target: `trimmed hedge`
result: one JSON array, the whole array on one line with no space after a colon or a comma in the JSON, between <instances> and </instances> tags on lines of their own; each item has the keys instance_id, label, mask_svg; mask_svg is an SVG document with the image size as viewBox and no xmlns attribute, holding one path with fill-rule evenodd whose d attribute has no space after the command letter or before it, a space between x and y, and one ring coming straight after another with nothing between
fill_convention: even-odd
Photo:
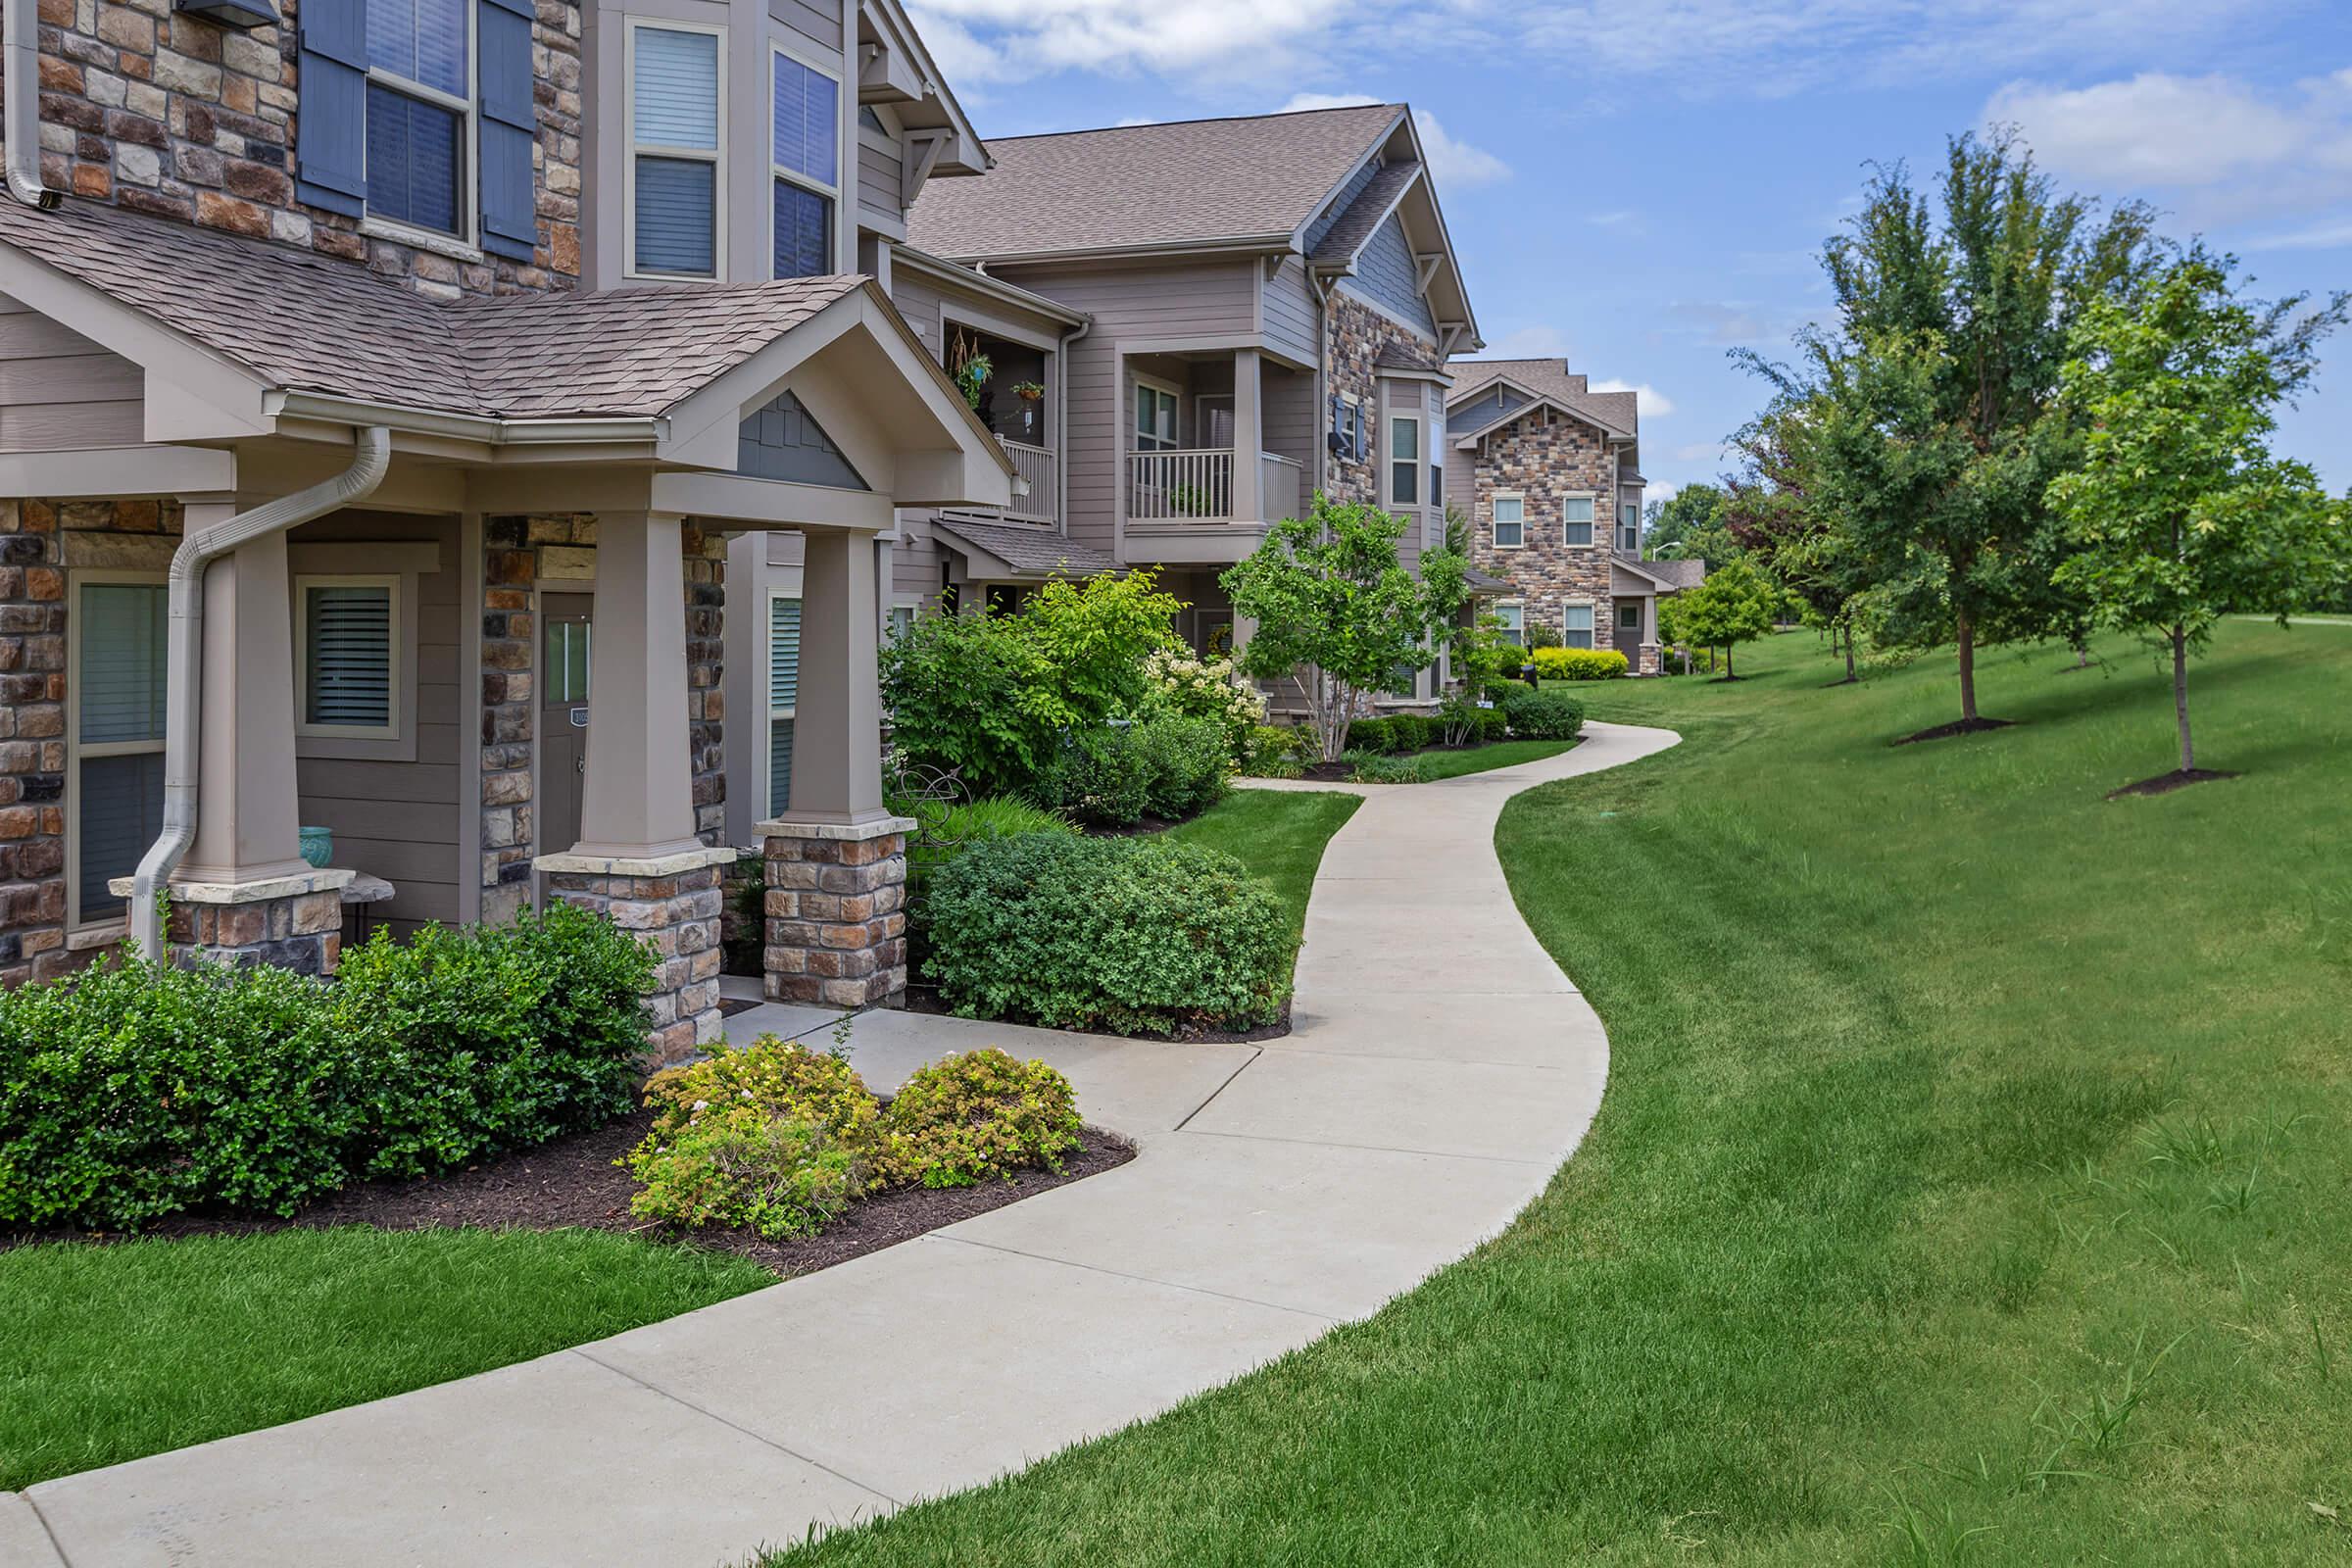
<instances>
[{"instance_id":1,"label":"trimmed hedge","mask_svg":"<svg viewBox=\"0 0 2352 1568\"><path fill-rule=\"evenodd\" d=\"M372 1176L416 1176L603 1124L631 1107L639 1079L654 956L626 932L562 904L512 925L453 932L429 927L405 946L384 936L344 954L340 978L331 986L268 966L163 968L135 959L103 963L73 977L0 993L0 1224L131 1229L181 1210L203 1207L285 1215L313 1198Z\"/></svg>"},{"instance_id":2,"label":"trimmed hedge","mask_svg":"<svg viewBox=\"0 0 2352 1568\"><path fill-rule=\"evenodd\" d=\"M1273 891L1229 855L1160 839L1097 839L1034 835L974 846L933 873L928 899L930 950L924 971L957 1014L1132 1033L1167 1034L1185 1026L1248 1028L1275 1021L1287 993L1292 948L1288 925Z\"/></svg>"},{"instance_id":3,"label":"trimmed hedge","mask_svg":"<svg viewBox=\"0 0 2352 1568\"><path fill-rule=\"evenodd\" d=\"M1504 699L1504 710L1513 736L1530 739L1574 739L1581 730L1585 715L1583 705L1565 693L1522 687L1512 689Z\"/></svg>"},{"instance_id":4,"label":"trimmed hedge","mask_svg":"<svg viewBox=\"0 0 2352 1568\"><path fill-rule=\"evenodd\" d=\"M1628 658L1620 651L1562 647L1534 650L1533 661L1538 676L1543 679L1589 681L1618 678L1626 675L1629 668Z\"/></svg>"},{"instance_id":5,"label":"trimmed hedge","mask_svg":"<svg viewBox=\"0 0 2352 1568\"><path fill-rule=\"evenodd\" d=\"M1171 713L1124 724L1097 726L1071 732L1042 784L1047 804L1084 824L1099 826L1133 826L1149 814L1179 820L1194 815L1223 796L1231 761L1225 730L1216 720Z\"/></svg>"}]
</instances>

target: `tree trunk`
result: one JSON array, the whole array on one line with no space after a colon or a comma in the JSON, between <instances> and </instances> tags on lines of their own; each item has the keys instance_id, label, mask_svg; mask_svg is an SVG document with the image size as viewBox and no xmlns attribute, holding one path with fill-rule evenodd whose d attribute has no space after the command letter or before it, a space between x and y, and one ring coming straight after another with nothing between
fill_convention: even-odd
<instances>
[{"instance_id":1,"label":"tree trunk","mask_svg":"<svg viewBox=\"0 0 2352 1568\"><path fill-rule=\"evenodd\" d=\"M1724 649L1724 658L1725 679L1729 681L1737 678L1733 663L1733 649L1731 645L1726 645Z\"/></svg>"},{"instance_id":2,"label":"tree trunk","mask_svg":"<svg viewBox=\"0 0 2352 1568\"><path fill-rule=\"evenodd\" d=\"M1845 677L1849 683L1857 679L1852 630L1849 624L1843 631Z\"/></svg>"},{"instance_id":3,"label":"tree trunk","mask_svg":"<svg viewBox=\"0 0 2352 1568\"><path fill-rule=\"evenodd\" d=\"M2180 769L2184 774L2193 770L2194 762L2187 699L2185 649L2185 629L2177 624L2171 631L2173 659L2173 685L2180 754Z\"/></svg>"},{"instance_id":4,"label":"tree trunk","mask_svg":"<svg viewBox=\"0 0 2352 1568\"><path fill-rule=\"evenodd\" d=\"M1966 612L1959 612L1956 617L1959 673L1963 723L1972 723L1979 717L1974 680L1974 660L1973 623Z\"/></svg>"}]
</instances>

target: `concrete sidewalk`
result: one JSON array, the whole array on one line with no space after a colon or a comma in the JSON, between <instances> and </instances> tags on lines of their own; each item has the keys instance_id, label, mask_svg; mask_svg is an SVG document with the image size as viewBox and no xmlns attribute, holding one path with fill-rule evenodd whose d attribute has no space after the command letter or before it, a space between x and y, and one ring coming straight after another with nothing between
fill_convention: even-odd
<instances>
[{"instance_id":1,"label":"concrete sidewalk","mask_svg":"<svg viewBox=\"0 0 2352 1568\"><path fill-rule=\"evenodd\" d=\"M995 1044L1067 1072L1087 1117L1134 1137L1141 1153L1128 1165L819 1273L534 1362L0 1495L0 1563L12 1568L473 1564L696 1568L979 1482L1157 1412L1365 1314L1501 1229L1544 1186L1589 1126L1605 1083L1606 1042L1598 1020L1517 916L1492 845L1502 803L1533 784L1622 764L1675 744L1671 732L1595 724L1574 751L1540 762L1425 785L1359 789L1367 803L1330 844L1309 906L1291 1036L1259 1046L1162 1045L883 1011L857 1017L851 1044L860 1072L880 1091L943 1053ZM736 1039L770 1028L826 1043L827 1014L764 1006L729 1020Z\"/></svg>"}]
</instances>

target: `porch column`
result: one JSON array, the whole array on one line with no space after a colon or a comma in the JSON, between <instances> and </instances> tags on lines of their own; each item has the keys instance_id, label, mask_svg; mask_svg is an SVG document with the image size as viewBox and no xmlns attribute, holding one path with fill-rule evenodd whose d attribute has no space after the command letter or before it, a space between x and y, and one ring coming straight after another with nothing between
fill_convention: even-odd
<instances>
[{"instance_id":1,"label":"porch column","mask_svg":"<svg viewBox=\"0 0 2352 1568\"><path fill-rule=\"evenodd\" d=\"M1635 674L1662 673L1662 650L1660 646L1657 614L1658 599L1654 593L1642 599L1642 624L1640 646L1635 655L1634 669Z\"/></svg>"},{"instance_id":2,"label":"porch column","mask_svg":"<svg viewBox=\"0 0 2352 1568\"><path fill-rule=\"evenodd\" d=\"M1261 484L1263 441L1260 356L1256 349L1239 349L1233 354L1235 449L1231 495L1231 516L1246 521L1265 521Z\"/></svg>"},{"instance_id":3,"label":"porch column","mask_svg":"<svg viewBox=\"0 0 2352 1568\"><path fill-rule=\"evenodd\" d=\"M171 882L172 915L167 939L176 952L235 962L267 962L315 974L331 972L338 957L341 912L338 891L353 871L314 869L301 858L295 746L294 618L285 532L264 536L210 564L205 570L198 754L198 818L194 837ZM189 500L184 524L191 533L222 522L239 509L231 499Z\"/></svg>"},{"instance_id":4,"label":"porch column","mask_svg":"<svg viewBox=\"0 0 2352 1568\"><path fill-rule=\"evenodd\" d=\"M760 824L766 863L764 991L769 999L860 1008L902 997L906 982L904 911L905 835L915 823L890 814L882 798L875 564L870 535L845 531L806 532L800 680L795 721L790 801L780 818Z\"/></svg>"},{"instance_id":5,"label":"porch column","mask_svg":"<svg viewBox=\"0 0 2352 1568\"><path fill-rule=\"evenodd\" d=\"M681 516L669 514L603 514L599 515L588 733L579 841L571 855L648 860L704 848L696 834L691 782Z\"/></svg>"},{"instance_id":6,"label":"porch column","mask_svg":"<svg viewBox=\"0 0 2352 1568\"><path fill-rule=\"evenodd\" d=\"M732 848L706 848L697 836L691 783L682 518L675 514L600 514L598 520L589 716L579 844L534 860L552 897L603 915L642 940L658 960L649 1009L649 1058L655 1064L677 1061L722 1037L717 979L720 967L721 866L735 860Z\"/></svg>"}]
</instances>

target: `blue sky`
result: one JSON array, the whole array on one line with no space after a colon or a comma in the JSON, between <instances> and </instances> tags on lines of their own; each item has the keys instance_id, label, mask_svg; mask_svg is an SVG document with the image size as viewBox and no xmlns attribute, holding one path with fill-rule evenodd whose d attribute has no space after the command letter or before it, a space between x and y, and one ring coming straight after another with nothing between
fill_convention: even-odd
<instances>
[{"instance_id":1,"label":"blue sky","mask_svg":"<svg viewBox=\"0 0 2352 1568\"><path fill-rule=\"evenodd\" d=\"M1369 96L1414 104L1490 355L1559 354L1593 379L1643 393L1643 466L1655 495L1721 470L1720 441L1758 406L1759 387L1726 358L1736 346L1777 351L1827 304L1817 260L1822 241L1853 207L1869 160L1904 160L1929 174L1948 133L1999 121L2019 124L2043 164L2074 190L2152 200L2177 237L2198 234L2242 256L2266 295L2352 287L2352 0L917 0L916 21L984 136L1245 113ZM2334 490L2352 486L2352 341L2336 342L2315 391L2283 418L2280 448L2313 463Z\"/></svg>"}]
</instances>

